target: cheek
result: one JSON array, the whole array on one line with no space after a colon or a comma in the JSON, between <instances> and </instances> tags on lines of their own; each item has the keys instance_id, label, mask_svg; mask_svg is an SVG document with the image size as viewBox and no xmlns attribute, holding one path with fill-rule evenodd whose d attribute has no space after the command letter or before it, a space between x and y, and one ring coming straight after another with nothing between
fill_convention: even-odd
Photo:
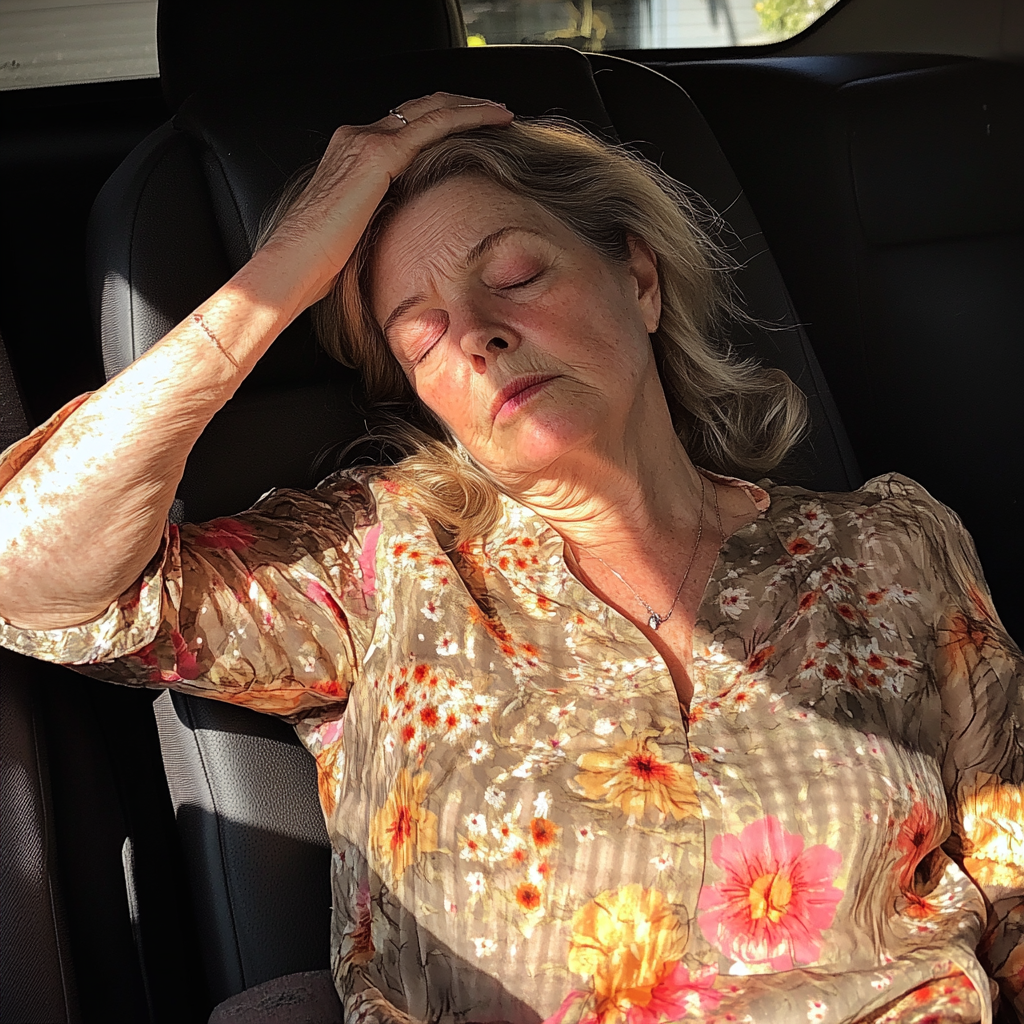
<instances>
[{"instance_id":1,"label":"cheek","mask_svg":"<svg viewBox=\"0 0 1024 1024\"><path fill-rule=\"evenodd\" d=\"M428 356L426 361L413 371L411 381L413 389L421 401L441 420L457 431L461 423L471 420L473 412L473 390L468 369L462 362L450 359L442 352Z\"/></svg>"}]
</instances>

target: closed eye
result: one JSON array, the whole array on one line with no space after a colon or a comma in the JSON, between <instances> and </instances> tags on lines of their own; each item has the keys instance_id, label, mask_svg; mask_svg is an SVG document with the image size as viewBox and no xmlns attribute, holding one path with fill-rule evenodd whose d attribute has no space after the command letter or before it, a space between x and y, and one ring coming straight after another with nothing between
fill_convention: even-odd
<instances>
[{"instance_id":1,"label":"closed eye","mask_svg":"<svg viewBox=\"0 0 1024 1024\"><path fill-rule=\"evenodd\" d=\"M543 271L539 271L531 276L515 282L501 286L498 290L504 291L511 290L523 287L532 283L538 279L542 275Z\"/></svg>"}]
</instances>

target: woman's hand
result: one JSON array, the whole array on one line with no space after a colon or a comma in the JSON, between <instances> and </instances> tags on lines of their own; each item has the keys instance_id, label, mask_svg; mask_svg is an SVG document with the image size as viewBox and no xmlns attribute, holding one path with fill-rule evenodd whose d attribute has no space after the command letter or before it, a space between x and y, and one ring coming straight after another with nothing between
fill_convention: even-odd
<instances>
[{"instance_id":1,"label":"woman's hand","mask_svg":"<svg viewBox=\"0 0 1024 1024\"><path fill-rule=\"evenodd\" d=\"M279 334L303 309L324 295L353 250L390 183L425 146L447 134L480 125L507 123L513 116L496 103L439 92L399 106L405 120L390 114L371 126L338 128L315 174L269 240L237 274L158 343L70 413L60 426L28 441L18 458L27 460L0 491L0 616L22 628L57 629L91 620L134 582L159 548L168 512L193 443Z\"/></svg>"},{"instance_id":2,"label":"woman's hand","mask_svg":"<svg viewBox=\"0 0 1024 1024\"><path fill-rule=\"evenodd\" d=\"M286 254L297 273L305 275L302 309L323 297L348 259L391 181L404 170L424 147L453 132L484 125L508 124L514 116L499 103L465 96L440 92L400 104L396 111L367 126L343 126L336 130L311 180L282 219L261 252Z\"/></svg>"}]
</instances>

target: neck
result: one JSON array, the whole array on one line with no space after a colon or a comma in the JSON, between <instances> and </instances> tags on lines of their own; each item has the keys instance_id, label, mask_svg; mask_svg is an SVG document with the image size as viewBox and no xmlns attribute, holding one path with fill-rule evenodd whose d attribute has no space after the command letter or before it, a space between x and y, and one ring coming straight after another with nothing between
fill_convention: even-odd
<instances>
[{"instance_id":1,"label":"neck","mask_svg":"<svg viewBox=\"0 0 1024 1024\"><path fill-rule=\"evenodd\" d=\"M677 436L672 432L658 442L650 440L628 453L585 453L557 474L535 480L514 497L546 520L565 540L570 553L578 562L592 556L612 566L626 565L640 556L647 562L653 552L689 549L701 518L702 480ZM674 566L665 566L668 573L674 572Z\"/></svg>"}]
</instances>

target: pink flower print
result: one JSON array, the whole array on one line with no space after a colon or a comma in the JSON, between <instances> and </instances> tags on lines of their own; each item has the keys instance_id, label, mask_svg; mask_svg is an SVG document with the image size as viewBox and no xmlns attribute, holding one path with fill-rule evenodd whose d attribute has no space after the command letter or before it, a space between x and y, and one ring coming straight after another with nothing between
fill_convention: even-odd
<instances>
[{"instance_id":1,"label":"pink flower print","mask_svg":"<svg viewBox=\"0 0 1024 1024\"><path fill-rule=\"evenodd\" d=\"M256 536L249 526L236 519L230 518L221 518L209 521L195 536L195 543L205 547L238 551L249 548L256 540Z\"/></svg>"},{"instance_id":2,"label":"pink flower print","mask_svg":"<svg viewBox=\"0 0 1024 1024\"><path fill-rule=\"evenodd\" d=\"M170 637L174 655L174 668L160 668L160 659L155 642L147 645L132 655L150 670L148 677L149 681L169 683L197 679L201 673L197 660L196 653L190 650L183 636L177 631L172 631Z\"/></svg>"},{"instance_id":3,"label":"pink flower print","mask_svg":"<svg viewBox=\"0 0 1024 1024\"><path fill-rule=\"evenodd\" d=\"M322 747L327 747L342 739L344 731L344 718L340 717L331 721L327 722L320 727L320 741Z\"/></svg>"},{"instance_id":4,"label":"pink flower print","mask_svg":"<svg viewBox=\"0 0 1024 1024\"><path fill-rule=\"evenodd\" d=\"M322 584L315 580L310 580L307 584L305 593L310 600L329 611L341 625L348 625L343 611L335 598Z\"/></svg>"},{"instance_id":5,"label":"pink flower print","mask_svg":"<svg viewBox=\"0 0 1024 1024\"><path fill-rule=\"evenodd\" d=\"M376 551L381 529L381 524L377 523L367 531L358 559L358 563L360 567L362 580L362 591L364 598L374 595L376 588L376 574L375 569Z\"/></svg>"},{"instance_id":6,"label":"pink flower print","mask_svg":"<svg viewBox=\"0 0 1024 1024\"><path fill-rule=\"evenodd\" d=\"M721 882L701 889L698 922L708 939L726 955L748 964L769 963L775 971L792 969L794 962L812 964L820 954L822 932L830 927L843 892L831 883L842 861L842 855L824 844L804 849L804 839L800 834L788 833L774 816L767 816L745 827L739 836L728 834L716 836L712 844L712 860L725 874Z\"/></svg>"},{"instance_id":7,"label":"pink flower print","mask_svg":"<svg viewBox=\"0 0 1024 1024\"><path fill-rule=\"evenodd\" d=\"M183 636L177 631L172 631L171 638L174 648L176 672L167 672L161 673L166 681L193 680L199 677L201 670L198 665L196 653L189 649Z\"/></svg>"},{"instance_id":8,"label":"pink flower print","mask_svg":"<svg viewBox=\"0 0 1024 1024\"><path fill-rule=\"evenodd\" d=\"M659 1024L664 1021L672 1021L685 1017L691 1012L700 1014L702 1020L704 1011L716 1010L723 994L713 988L718 972L715 966L701 967L691 977L690 970L680 961L666 966L666 972L650 993L649 1001L643 1005L635 1004L625 1011L625 1024ZM591 994L583 990L572 990L565 998L557 1011L542 1024L560 1024L572 1007L591 998ZM580 1017L580 1024L614 1024L624 1016L613 1009L602 1013L592 1010Z\"/></svg>"},{"instance_id":9,"label":"pink flower print","mask_svg":"<svg viewBox=\"0 0 1024 1024\"><path fill-rule=\"evenodd\" d=\"M635 1005L628 1010L627 1024L657 1024L665 1020L676 1020L686 1015L689 1010L697 1011L714 1010L722 998L721 993L712 988L718 973L717 967L712 966L699 968L692 977L687 967L681 962L677 962L673 968L652 991L650 1000L645 1006Z\"/></svg>"}]
</instances>

